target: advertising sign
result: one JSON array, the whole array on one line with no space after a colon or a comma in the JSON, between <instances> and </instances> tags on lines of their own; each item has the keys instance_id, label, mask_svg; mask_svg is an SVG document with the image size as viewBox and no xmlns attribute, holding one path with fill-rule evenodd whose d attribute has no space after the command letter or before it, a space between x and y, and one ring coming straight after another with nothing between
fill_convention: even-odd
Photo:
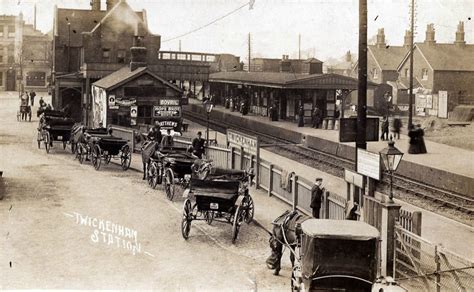
<instances>
[{"instance_id":1,"label":"advertising sign","mask_svg":"<svg viewBox=\"0 0 474 292\"><path fill-rule=\"evenodd\" d=\"M108 103L109 107L110 108L114 106L115 106L116 102L116 100L115 95L109 95L108 99Z\"/></svg>"},{"instance_id":2,"label":"advertising sign","mask_svg":"<svg viewBox=\"0 0 474 292\"><path fill-rule=\"evenodd\" d=\"M137 113L138 111L137 106L131 106L130 109L130 114L131 118L135 118L137 117Z\"/></svg>"},{"instance_id":3,"label":"advertising sign","mask_svg":"<svg viewBox=\"0 0 474 292\"><path fill-rule=\"evenodd\" d=\"M339 142L355 142L357 134L357 118L341 118L340 121L339 138ZM378 141L379 135L379 118L367 118L366 129L366 141Z\"/></svg>"},{"instance_id":4,"label":"advertising sign","mask_svg":"<svg viewBox=\"0 0 474 292\"><path fill-rule=\"evenodd\" d=\"M361 174L372 178L380 181L380 156L378 153L374 153L358 148L357 151L357 171Z\"/></svg>"},{"instance_id":5,"label":"advertising sign","mask_svg":"<svg viewBox=\"0 0 474 292\"><path fill-rule=\"evenodd\" d=\"M153 116L156 117L180 117L181 115L181 107L179 106L154 106L153 109Z\"/></svg>"},{"instance_id":6,"label":"advertising sign","mask_svg":"<svg viewBox=\"0 0 474 292\"><path fill-rule=\"evenodd\" d=\"M136 99L135 98L132 98L128 99L116 99L115 102L117 105L124 106L131 106L135 104L136 103Z\"/></svg>"},{"instance_id":7,"label":"advertising sign","mask_svg":"<svg viewBox=\"0 0 474 292\"><path fill-rule=\"evenodd\" d=\"M160 126L160 127L167 128L176 128L178 126L178 122L176 121L161 121L159 122Z\"/></svg>"},{"instance_id":8,"label":"advertising sign","mask_svg":"<svg viewBox=\"0 0 474 292\"><path fill-rule=\"evenodd\" d=\"M179 106L180 104L180 100L178 99L162 99L159 101L159 105L164 106Z\"/></svg>"}]
</instances>

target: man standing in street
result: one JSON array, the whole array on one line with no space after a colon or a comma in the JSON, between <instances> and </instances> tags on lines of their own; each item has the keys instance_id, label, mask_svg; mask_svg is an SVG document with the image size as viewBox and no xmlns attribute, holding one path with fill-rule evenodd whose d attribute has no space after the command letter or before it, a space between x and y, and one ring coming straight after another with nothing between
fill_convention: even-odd
<instances>
[{"instance_id":1,"label":"man standing in street","mask_svg":"<svg viewBox=\"0 0 474 292\"><path fill-rule=\"evenodd\" d=\"M323 189L325 189L321 187L322 183L322 178L316 178L315 184L314 185L311 190L311 202L310 206L312 209L312 216L315 218L319 219L320 217L320 212L321 204L323 197Z\"/></svg>"},{"instance_id":2,"label":"man standing in street","mask_svg":"<svg viewBox=\"0 0 474 292\"><path fill-rule=\"evenodd\" d=\"M197 137L193 139L192 144L194 150L194 154L200 159L202 159L202 154L204 153L204 149L205 141L202 137L202 133L200 131L198 132L197 133Z\"/></svg>"},{"instance_id":3,"label":"man standing in street","mask_svg":"<svg viewBox=\"0 0 474 292\"><path fill-rule=\"evenodd\" d=\"M36 95L37 94L33 91L30 92L31 106L34 106L34 100Z\"/></svg>"}]
</instances>

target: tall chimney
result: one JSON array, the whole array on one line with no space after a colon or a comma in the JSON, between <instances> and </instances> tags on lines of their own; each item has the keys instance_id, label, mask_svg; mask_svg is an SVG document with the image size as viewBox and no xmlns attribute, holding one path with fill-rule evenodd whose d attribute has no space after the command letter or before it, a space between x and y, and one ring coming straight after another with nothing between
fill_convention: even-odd
<instances>
[{"instance_id":1,"label":"tall chimney","mask_svg":"<svg viewBox=\"0 0 474 292\"><path fill-rule=\"evenodd\" d=\"M377 39L376 45L378 48L382 48L386 47L385 39L384 28L380 28L379 30L378 28Z\"/></svg>"},{"instance_id":2,"label":"tall chimney","mask_svg":"<svg viewBox=\"0 0 474 292\"><path fill-rule=\"evenodd\" d=\"M100 11L101 9L101 1L99 0L91 0L90 3L92 12L93 11Z\"/></svg>"},{"instance_id":3,"label":"tall chimney","mask_svg":"<svg viewBox=\"0 0 474 292\"><path fill-rule=\"evenodd\" d=\"M141 67L146 67L147 65L147 51L146 47L144 47L142 39L143 39L143 35L140 35L139 31L138 24L136 24L135 29L135 34L132 47L130 49L131 53L130 70L133 71L138 68Z\"/></svg>"},{"instance_id":4,"label":"tall chimney","mask_svg":"<svg viewBox=\"0 0 474 292\"><path fill-rule=\"evenodd\" d=\"M407 30L405 31L404 42L404 47L410 47L411 43L411 37L412 35L411 30Z\"/></svg>"},{"instance_id":5,"label":"tall chimney","mask_svg":"<svg viewBox=\"0 0 474 292\"><path fill-rule=\"evenodd\" d=\"M460 21L457 27L456 36L455 42L454 43L458 46L463 46L466 44L465 39L464 26L464 22Z\"/></svg>"},{"instance_id":6,"label":"tall chimney","mask_svg":"<svg viewBox=\"0 0 474 292\"><path fill-rule=\"evenodd\" d=\"M106 10L109 11L116 5L120 2L125 0L106 0Z\"/></svg>"},{"instance_id":7,"label":"tall chimney","mask_svg":"<svg viewBox=\"0 0 474 292\"><path fill-rule=\"evenodd\" d=\"M435 33L434 24L428 24L427 26L425 42L426 44L433 45L436 43L435 38Z\"/></svg>"},{"instance_id":8,"label":"tall chimney","mask_svg":"<svg viewBox=\"0 0 474 292\"><path fill-rule=\"evenodd\" d=\"M351 62L352 60L352 56L350 50L346 52L345 59L346 62Z\"/></svg>"}]
</instances>

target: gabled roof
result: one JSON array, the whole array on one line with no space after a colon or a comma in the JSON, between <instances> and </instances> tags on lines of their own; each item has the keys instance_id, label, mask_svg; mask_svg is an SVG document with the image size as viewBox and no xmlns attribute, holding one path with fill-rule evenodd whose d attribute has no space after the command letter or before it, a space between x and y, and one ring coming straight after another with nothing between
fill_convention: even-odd
<instances>
[{"instance_id":1,"label":"gabled roof","mask_svg":"<svg viewBox=\"0 0 474 292\"><path fill-rule=\"evenodd\" d=\"M129 66L125 66L120 69L93 83L92 85L103 88L107 90L111 90L116 88L145 74L147 74L158 80L169 87L170 87L179 92L182 92L182 90L176 86L170 83L164 79L150 71L147 67L140 67L132 71L131 71Z\"/></svg>"},{"instance_id":2,"label":"gabled roof","mask_svg":"<svg viewBox=\"0 0 474 292\"><path fill-rule=\"evenodd\" d=\"M461 46L453 44L436 44L416 43L414 49L415 50L419 50L420 53L425 59L433 70L438 71L474 71L474 44L468 44ZM409 58L408 51L397 68L400 69Z\"/></svg>"},{"instance_id":3,"label":"gabled roof","mask_svg":"<svg viewBox=\"0 0 474 292\"><path fill-rule=\"evenodd\" d=\"M248 72L241 71L237 72L221 72L210 74L209 79L210 82L215 82L241 84L282 88L331 89L356 89L358 81L353 78L336 74L298 74L282 72ZM368 82L368 87L374 87L378 85L372 82Z\"/></svg>"},{"instance_id":4,"label":"gabled roof","mask_svg":"<svg viewBox=\"0 0 474 292\"><path fill-rule=\"evenodd\" d=\"M368 45L368 51L373 57L376 61L381 70L391 70L396 71L400 63L403 59L407 52L408 52L409 48L401 46L378 47L375 45Z\"/></svg>"}]
</instances>

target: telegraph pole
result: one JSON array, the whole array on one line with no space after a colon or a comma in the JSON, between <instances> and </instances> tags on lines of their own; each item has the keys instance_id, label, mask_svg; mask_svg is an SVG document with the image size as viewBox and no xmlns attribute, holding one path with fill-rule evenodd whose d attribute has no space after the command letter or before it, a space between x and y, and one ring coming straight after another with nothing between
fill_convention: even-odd
<instances>
[{"instance_id":1,"label":"telegraph pole","mask_svg":"<svg viewBox=\"0 0 474 292\"><path fill-rule=\"evenodd\" d=\"M179 40L179 52L181 52L181 40Z\"/></svg>"},{"instance_id":2,"label":"telegraph pole","mask_svg":"<svg viewBox=\"0 0 474 292\"><path fill-rule=\"evenodd\" d=\"M410 73L409 88L409 112L408 129L410 129L412 125L413 109L413 67L414 59L413 61L414 45L414 12L415 0L411 0L411 25L410 56L410 68L409 75Z\"/></svg>"},{"instance_id":3,"label":"telegraph pole","mask_svg":"<svg viewBox=\"0 0 474 292\"><path fill-rule=\"evenodd\" d=\"M251 66L250 68L251 64L251 35L249 32L248 37L248 72L252 71L251 70Z\"/></svg>"},{"instance_id":4,"label":"telegraph pole","mask_svg":"<svg viewBox=\"0 0 474 292\"><path fill-rule=\"evenodd\" d=\"M298 59L301 60L301 34L299 34L298 43Z\"/></svg>"},{"instance_id":5,"label":"telegraph pole","mask_svg":"<svg viewBox=\"0 0 474 292\"><path fill-rule=\"evenodd\" d=\"M367 0L359 0L359 45L358 52L359 56L358 67L358 96L357 119L356 153L356 162L357 160L357 148L365 149L367 148L366 137L366 123L367 115L366 111L367 103L367 95L366 97L367 89Z\"/></svg>"}]
</instances>

